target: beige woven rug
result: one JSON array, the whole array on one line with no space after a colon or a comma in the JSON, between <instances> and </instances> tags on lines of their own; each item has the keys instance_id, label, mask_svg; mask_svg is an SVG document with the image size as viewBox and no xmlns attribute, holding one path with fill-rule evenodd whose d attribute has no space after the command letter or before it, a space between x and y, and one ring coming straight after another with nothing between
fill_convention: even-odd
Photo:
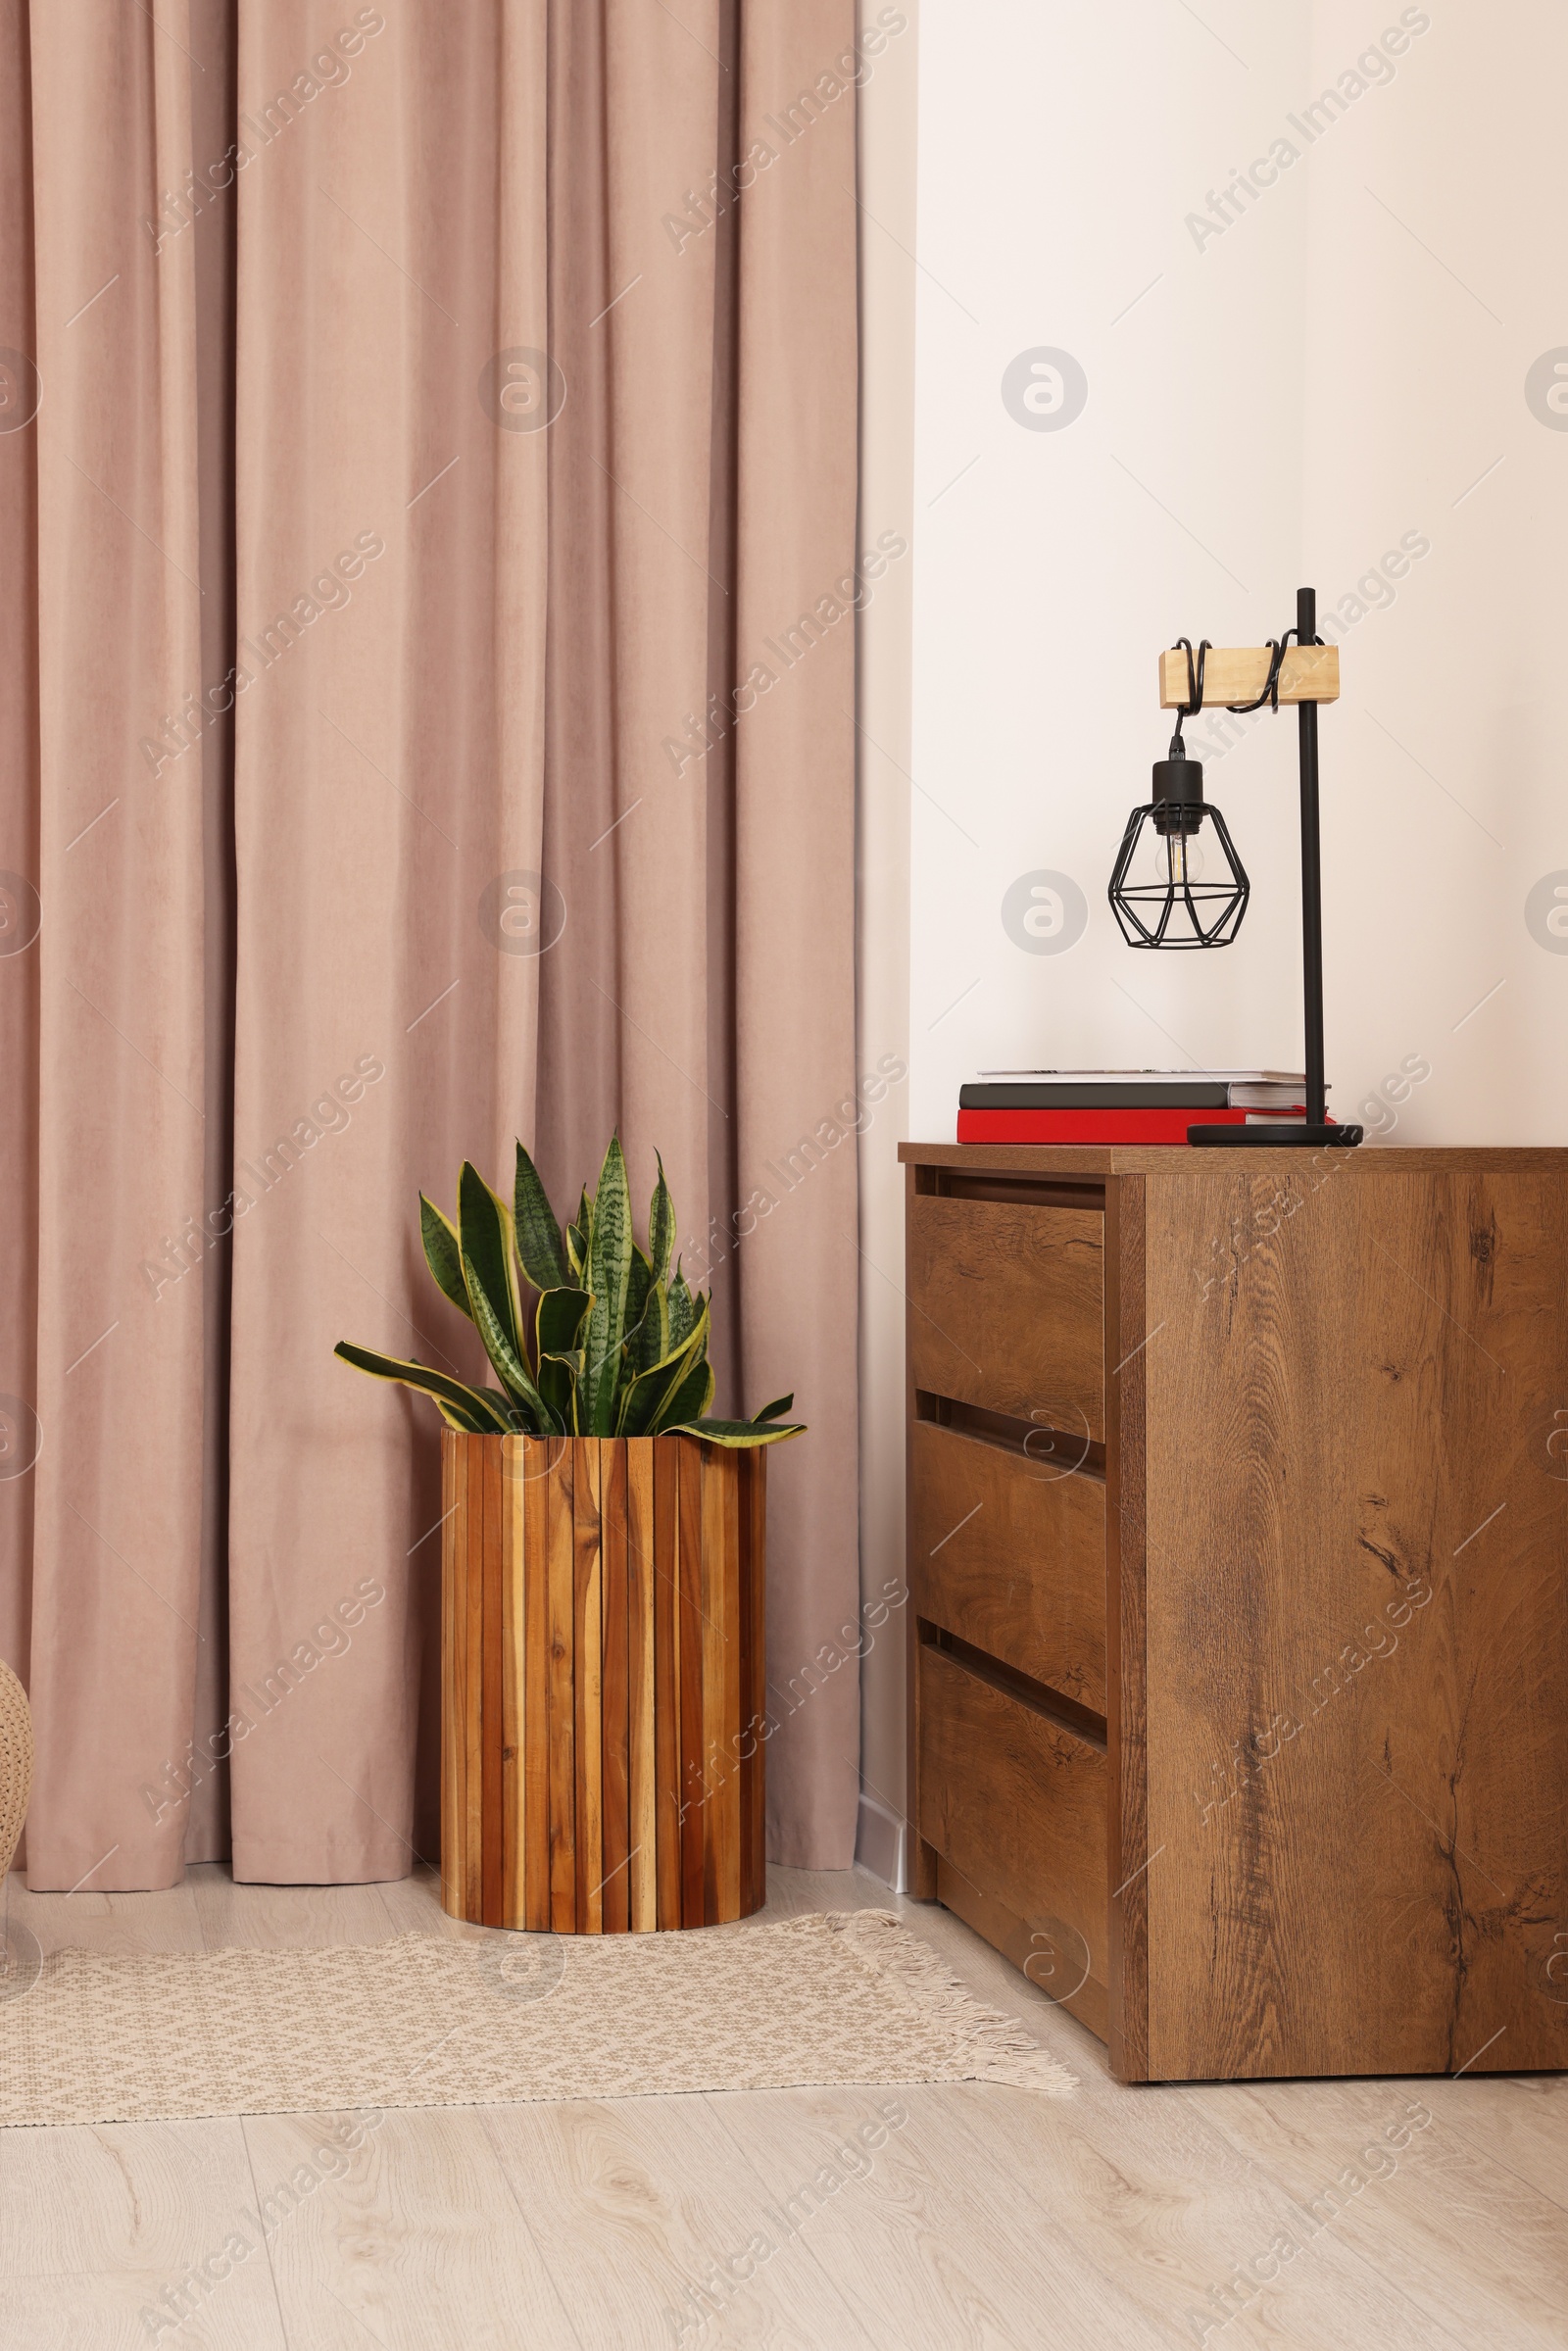
<instances>
[{"instance_id":1,"label":"beige woven rug","mask_svg":"<svg viewBox=\"0 0 1568 2351\"><path fill-rule=\"evenodd\" d=\"M33 1736L27 1700L22 1685L5 1661L0 1659L0 1888L4 1884L24 1826L30 1793L34 1760Z\"/></svg>"},{"instance_id":2,"label":"beige woven rug","mask_svg":"<svg viewBox=\"0 0 1568 2351\"><path fill-rule=\"evenodd\" d=\"M478 1941L414 1934L374 1946L122 1956L67 1948L48 1957L25 1993L0 2004L0 2125L68 2125L392 2107L449 2106L823 2084L993 2081L1056 2095L1075 2086L1071 2076L1013 2020L980 2003L891 1912L863 1911L685 1933L571 1938L499 1936Z\"/></svg>"}]
</instances>

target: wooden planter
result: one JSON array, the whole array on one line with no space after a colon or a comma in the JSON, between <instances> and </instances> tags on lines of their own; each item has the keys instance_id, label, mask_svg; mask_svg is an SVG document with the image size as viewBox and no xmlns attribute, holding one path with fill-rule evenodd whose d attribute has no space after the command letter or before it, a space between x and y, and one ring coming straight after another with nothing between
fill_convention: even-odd
<instances>
[{"instance_id":1,"label":"wooden planter","mask_svg":"<svg viewBox=\"0 0 1568 2351\"><path fill-rule=\"evenodd\" d=\"M749 1915L765 1900L763 1773L765 1450L729 1451L686 1437L617 1440L472 1436L443 1431L442 1901L448 1915L492 1927L587 1934L712 1925Z\"/></svg>"}]
</instances>

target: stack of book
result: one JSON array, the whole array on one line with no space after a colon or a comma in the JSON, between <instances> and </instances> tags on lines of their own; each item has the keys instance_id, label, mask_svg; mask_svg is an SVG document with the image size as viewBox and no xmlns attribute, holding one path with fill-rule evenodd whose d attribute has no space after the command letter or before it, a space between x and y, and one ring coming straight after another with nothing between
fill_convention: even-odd
<instances>
[{"instance_id":1,"label":"stack of book","mask_svg":"<svg viewBox=\"0 0 1568 2351\"><path fill-rule=\"evenodd\" d=\"M959 1144L1187 1144L1189 1125L1304 1121L1305 1076L1267 1070L1175 1071L1040 1070L982 1072L978 1081L961 1086L956 1138Z\"/></svg>"}]
</instances>

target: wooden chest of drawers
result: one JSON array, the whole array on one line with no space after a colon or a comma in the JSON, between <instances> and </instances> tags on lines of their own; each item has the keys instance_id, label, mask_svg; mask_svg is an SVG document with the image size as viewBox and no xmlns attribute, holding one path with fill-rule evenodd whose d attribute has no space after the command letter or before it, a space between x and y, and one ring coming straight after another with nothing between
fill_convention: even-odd
<instances>
[{"instance_id":1,"label":"wooden chest of drawers","mask_svg":"<svg viewBox=\"0 0 1568 2351\"><path fill-rule=\"evenodd\" d=\"M1104 2039L1122 2080L1561 2068L1568 2044L1568 1151L1387 1150L1321 1153L907 1146L909 1796L913 1892L942 1899Z\"/></svg>"}]
</instances>

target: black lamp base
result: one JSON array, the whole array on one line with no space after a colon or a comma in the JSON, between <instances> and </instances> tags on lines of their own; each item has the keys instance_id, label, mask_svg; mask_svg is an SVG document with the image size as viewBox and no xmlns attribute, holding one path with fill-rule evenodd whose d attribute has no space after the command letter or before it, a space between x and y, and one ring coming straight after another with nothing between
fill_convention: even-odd
<instances>
[{"instance_id":1,"label":"black lamp base","mask_svg":"<svg viewBox=\"0 0 1568 2351\"><path fill-rule=\"evenodd\" d=\"M1354 1148L1362 1143L1365 1129L1358 1123L1317 1125L1295 1121L1274 1123L1217 1124L1194 1124L1188 1128L1188 1145L1206 1148L1304 1149Z\"/></svg>"}]
</instances>

